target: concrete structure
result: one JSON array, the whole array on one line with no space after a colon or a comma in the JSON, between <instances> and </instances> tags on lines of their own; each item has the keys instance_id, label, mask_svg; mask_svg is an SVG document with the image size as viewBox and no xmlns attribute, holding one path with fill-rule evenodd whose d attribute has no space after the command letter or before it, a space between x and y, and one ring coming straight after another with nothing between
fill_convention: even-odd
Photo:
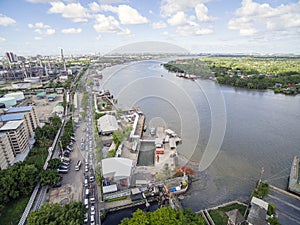
<instances>
[{"instance_id":1,"label":"concrete structure","mask_svg":"<svg viewBox=\"0 0 300 225\"><path fill-rule=\"evenodd\" d=\"M25 118L27 123L30 128L28 129L34 130L36 129L39 123L35 110L36 109L32 106L25 106L21 107L14 107L7 110L6 110L5 114L25 113L29 114L28 115L28 119L27 116Z\"/></svg>"},{"instance_id":2,"label":"concrete structure","mask_svg":"<svg viewBox=\"0 0 300 225\"><path fill-rule=\"evenodd\" d=\"M6 122L20 120L25 120L27 129L27 131L30 137L34 137L34 131L36 127L32 126L29 113L18 113L14 114L9 114L1 115L0 118L0 123L1 123L5 124Z\"/></svg>"},{"instance_id":3,"label":"concrete structure","mask_svg":"<svg viewBox=\"0 0 300 225\"><path fill-rule=\"evenodd\" d=\"M106 114L98 119L97 122L98 130L101 135L106 135L110 134L119 129L119 127L115 116L109 115Z\"/></svg>"},{"instance_id":4,"label":"concrete structure","mask_svg":"<svg viewBox=\"0 0 300 225\"><path fill-rule=\"evenodd\" d=\"M48 95L48 101L54 101L57 96L57 94L55 93Z\"/></svg>"},{"instance_id":5,"label":"concrete structure","mask_svg":"<svg viewBox=\"0 0 300 225\"><path fill-rule=\"evenodd\" d=\"M28 128L27 128L25 120L17 120L15 121L10 121L0 128L0 132L3 133L3 132L7 134L12 148L14 153L14 155L25 152L28 147L29 147L29 139Z\"/></svg>"},{"instance_id":6,"label":"concrete structure","mask_svg":"<svg viewBox=\"0 0 300 225\"><path fill-rule=\"evenodd\" d=\"M5 94L5 98L9 98L12 97L16 99L16 101L21 101L25 99L24 93L22 92L13 92L11 93Z\"/></svg>"},{"instance_id":7,"label":"concrete structure","mask_svg":"<svg viewBox=\"0 0 300 225\"><path fill-rule=\"evenodd\" d=\"M125 187L129 187L131 183L132 170L133 166L133 161L129 159L125 158L121 158L114 157L112 158L107 158L102 160L102 171L104 179L110 182L110 184L116 183L117 185Z\"/></svg>"},{"instance_id":8,"label":"concrete structure","mask_svg":"<svg viewBox=\"0 0 300 225\"><path fill-rule=\"evenodd\" d=\"M264 225L268 224L266 219L267 217L268 203L258 198L254 197L252 197L250 205L251 205L250 211L248 216L247 221L249 225Z\"/></svg>"},{"instance_id":9,"label":"concrete structure","mask_svg":"<svg viewBox=\"0 0 300 225\"><path fill-rule=\"evenodd\" d=\"M15 106L17 103L15 98L13 97L2 97L4 98L0 98L0 103L4 103L6 107L7 108L13 106Z\"/></svg>"},{"instance_id":10,"label":"concrete structure","mask_svg":"<svg viewBox=\"0 0 300 225\"><path fill-rule=\"evenodd\" d=\"M15 157L9 141L8 136L4 133L0 133L0 170L7 169L12 163Z\"/></svg>"},{"instance_id":11,"label":"concrete structure","mask_svg":"<svg viewBox=\"0 0 300 225\"><path fill-rule=\"evenodd\" d=\"M64 107L63 107L61 102L57 103L53 109L52 113L60 117L62 117L64 112Z\"/></svg>"},{"instance_id":12,"label":"concrete structure","mask_svg":"<svg viewBox=\"0 0 300 225\"><path fill-rule=\"evenodd\" d=\"M46 96L46 92L42 91L44 92L42 92L37 93L37 96L36 94L37 98L44 98Z\"/></svg>"},{"instance_id":13,"label":"concrete structure","mask_svg":"<svg viewBox=\"0 0 300 225\"><path fill-rule=\"evenodd\" d=\"M295 193L300 194L300 184L299 167L299 158L298 156L294 156L290 173L288 188L288 190Z\"/></svg>"},{"instance_id":14,"label":"concrete structure","mask_svg":"<svg viewBox=\"0 0 300 225\"><path fill-rule=\"evenodd\" d=\"M241 214L238 209L233 209L233 210L226 212L226 214L228 217L228 221L227 225L241 225L245 220L245 219Z\"/></svg>"}]
</instances>

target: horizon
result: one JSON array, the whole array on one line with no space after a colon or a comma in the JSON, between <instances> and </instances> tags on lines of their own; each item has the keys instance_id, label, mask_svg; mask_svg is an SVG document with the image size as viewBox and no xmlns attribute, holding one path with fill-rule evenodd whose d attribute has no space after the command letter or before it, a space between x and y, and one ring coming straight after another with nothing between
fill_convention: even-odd
<instances>
[{"instance_id":1,"label":"horizon","mask_svg":"<svg viewBox=\"0 0 300 225\"><path fill-rule=\"evenodd\" d=\"M0 40L0 50L3 56L5 52L13 52L18 55L30 56L35 55L58 55L62 47L66 55L89 55L97 53L104 55L121 47L142 42L162 42L180 46L192 54L261 54L265 55L300 54L300 0L246 0L226 2L222 0L184 0L179 2L174 0L156 0L152 2L147 1L115 0L88 1L58 0L18 0L14 1L4 0L0 2L0 25L1 29Z\"/></svg>"}]
</instances>

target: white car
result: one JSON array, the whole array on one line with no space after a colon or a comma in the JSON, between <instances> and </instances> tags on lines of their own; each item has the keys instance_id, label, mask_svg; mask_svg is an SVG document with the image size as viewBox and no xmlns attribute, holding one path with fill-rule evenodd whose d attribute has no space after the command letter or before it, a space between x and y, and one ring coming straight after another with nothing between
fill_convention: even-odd
<instances>
[{"instance_id":1,"label":"white car","mask_svg":"<svg viewBox=\"0 0 300 225\"><path fill-rule=\"evenodd\" d=\"M91 206L91 215L95 215L95 207L93 206Z\"/></svg>"}]
</instances>

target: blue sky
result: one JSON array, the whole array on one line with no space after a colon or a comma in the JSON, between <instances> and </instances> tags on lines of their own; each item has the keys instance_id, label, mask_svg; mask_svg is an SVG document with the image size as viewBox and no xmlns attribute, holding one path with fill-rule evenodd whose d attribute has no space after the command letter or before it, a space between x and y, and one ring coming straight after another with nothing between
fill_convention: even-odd
<instances>
[{"instance_id":1,"label":"blue sky","mask_svg":"<svg viewBox=\"0 0 300 225\"><path fill-rule=\"evenodd\" d=\"M107 53L118 47L136 42L151 41L167 42L178 45L193 53L295 53L300 54L300 0L159 0L102 0L98 1L76 0L0 0L0 55L7 51L12 51L19 55L34 55L38 54L47 55L59 54L62 47L66 54L76 54Z\"/></svg>"}]
</instances>

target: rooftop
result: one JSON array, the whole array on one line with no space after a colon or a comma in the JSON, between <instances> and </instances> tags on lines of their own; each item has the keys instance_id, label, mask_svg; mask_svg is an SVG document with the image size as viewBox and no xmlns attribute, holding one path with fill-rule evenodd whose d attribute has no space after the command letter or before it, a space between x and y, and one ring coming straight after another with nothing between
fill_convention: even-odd
<instances>
[{"instance_id":1,"label":"rooftop","mask_svg":"<svg viewBox=\"0 0 300 225\"><path fill-rule=\"evenodd\" d=\"M102 167L103 175L105 178L108 177L113 177L116 179L120 179L129 177L131 174L131 173L133 162L132 160L125 158L117 158L113 157L115 158L107 158L102 160Z\"/></svg>"},{"instance_id":2,"label":"rooftop","mask_svg":"<svg viewBox=\"0 0 300 225\"><path fill-rule=\"evenodd\" d=\"M9 121L4 125L0 128L0 131L14 130L18 128L24 121L25 120L17 120L15 121Z\"/></svg>"},{"instance_id":3,"label":"rooftop","mask_svg":"<svg viewBox=\"0 0 300 225\"><path fill-rule=\"evenodd\" d=\"M13 113L24 112L31 111L33 107L31 106L24 106L20 107L14 107L10 108L5 112L8 113Z\"/></svg>"},{"instance_id":4,"label":"rooftop","mask_svg":"<svg viewBox=\"0 0 300 225\"><path fill-rule=\"evenodd\" d=\"M98 123L99 131L104 132L111 132L117 130L118 130L119 127L115 116L109 115L105 115L101 117L100 117L97 122Z\"/></svg>"},{"instance_id":5,"label":"rooftop","mask_svg":"<svg viewBox=\"0 0 300 225\"><path fill-rule=\"evenodd\" d=\"M0 121L5 122L9 121L20 120L24 118L25 113L18 113L14 114L9 114L1 115L0 117Z\"/></svg>"}]
</instances>

